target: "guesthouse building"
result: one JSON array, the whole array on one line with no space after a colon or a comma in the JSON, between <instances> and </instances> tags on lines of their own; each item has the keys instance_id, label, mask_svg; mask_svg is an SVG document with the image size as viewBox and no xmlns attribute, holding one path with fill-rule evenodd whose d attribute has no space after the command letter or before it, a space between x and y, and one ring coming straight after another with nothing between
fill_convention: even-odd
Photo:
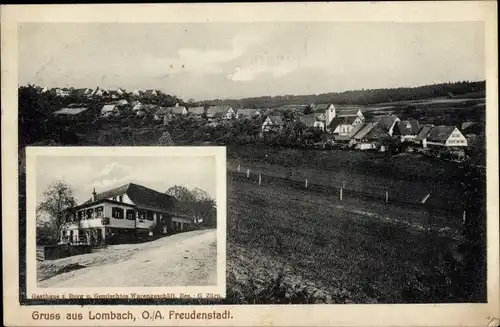
<instances>
[{"instance_id":1,"label":"guesthouse building","mask_svg":"<svg viewBox=\"0 0 500 327\"><path fill-rule=\"evenodd\" d=\"M194 218L176 213L175 206L178 200L171 196L137 184L130 183L119 187L99 193L94 190L91 197L83 203L65 211L65 223L62 227L60 238L60 243L71 243L97 245L102 245L115 243L132 242L146 235L170 234L190 230L194 223Z\"/></svg>"}]
</instances>

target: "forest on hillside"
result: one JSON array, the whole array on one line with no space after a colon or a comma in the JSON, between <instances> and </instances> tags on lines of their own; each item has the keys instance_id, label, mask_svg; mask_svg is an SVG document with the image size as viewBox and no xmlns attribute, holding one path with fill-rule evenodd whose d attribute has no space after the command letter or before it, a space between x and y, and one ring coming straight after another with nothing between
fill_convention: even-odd
<instances>
[{"instance_id":1,"label":"forest on hillside","mask_svg":"<svg viewBox=\"0 0 500 327\"><path fill-rule=\"evenodd\" d=\"M462 81L412 87L388 88L380 89L366 89L311 95L297 95L267 96L238 99L218 99L200 102L203 104L210 105L230 105L236 108L270 108L294 104L332 103L338 105L369 105L383 103L390 103L402 101L410 101L434 98L458 98L462 97L475 98L480 98L485 97L485 81L469 82L471 81Z\"/></svg>"}]
</instances>

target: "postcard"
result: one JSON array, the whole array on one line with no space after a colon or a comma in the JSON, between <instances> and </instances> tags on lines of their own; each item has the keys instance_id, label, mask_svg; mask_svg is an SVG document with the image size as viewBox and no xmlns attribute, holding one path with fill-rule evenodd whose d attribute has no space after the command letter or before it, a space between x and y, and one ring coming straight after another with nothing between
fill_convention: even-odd
<instances>
[{"instance_id":1,"label":"postcard","mask_svg":"<svg viewBox=\"0 0 500 327\"><path fill-rule=\"evenodd\" d=\"M8 326L312 326L496 326L500 324L498 169L498 118L497 3L492 1L187 4L2 6L2 123L4 324Z\"/></svg>"}]
</instances>

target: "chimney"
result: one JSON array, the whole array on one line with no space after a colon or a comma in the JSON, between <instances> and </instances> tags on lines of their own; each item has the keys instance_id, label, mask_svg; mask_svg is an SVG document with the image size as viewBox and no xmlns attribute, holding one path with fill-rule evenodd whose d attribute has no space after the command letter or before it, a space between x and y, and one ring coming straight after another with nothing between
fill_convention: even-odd
<instances>
[{"instance_id":1,"label":"chimney","mask_svg":"<svg viewBox=\"0 0 500 327\"><path fill-rule=\"evenodd\" d=\"M94 202L96 199L96 192L94 187L92 194L92 201Z\"/></svg>"}]
</instances>

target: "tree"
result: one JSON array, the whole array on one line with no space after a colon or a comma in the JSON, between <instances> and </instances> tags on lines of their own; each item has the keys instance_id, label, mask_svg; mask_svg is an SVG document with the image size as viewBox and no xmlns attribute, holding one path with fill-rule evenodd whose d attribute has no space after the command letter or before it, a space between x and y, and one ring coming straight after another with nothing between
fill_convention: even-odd
<instances>
[{"instance_id":1,"label":"tree","mask_svg":"<svg viewBox=\"0 0 500 327\"><path fill-rule=\"evenodd\" d=\"M174 196L178 201L176 205L176 210L187 215L192 215L203 218L203 225L211 227L216 227L216 205L215 200L211 198L209 194L203 190L196 188L192 190L180 185L176 185L171 187L165 192L167 195Z\"/></svg>"},{"instance_id":2,"label":"tree","mask_svg":"<svg viewBox=\"0 0 500 327\"><path fill-rule=\"evenodd\" d=\"M36 209L37 219L37 225L47 227L50 231L51 239L58 239L62 225L65 223L65 218L64 211L69 208L75 206L76 202L73 195L73 191L72 187L62 180L58 180L47 186L43 193L43 200L38 204ZM47 221L44 221L43 217L47 217Z\"/></svg>"}]
</instances>

